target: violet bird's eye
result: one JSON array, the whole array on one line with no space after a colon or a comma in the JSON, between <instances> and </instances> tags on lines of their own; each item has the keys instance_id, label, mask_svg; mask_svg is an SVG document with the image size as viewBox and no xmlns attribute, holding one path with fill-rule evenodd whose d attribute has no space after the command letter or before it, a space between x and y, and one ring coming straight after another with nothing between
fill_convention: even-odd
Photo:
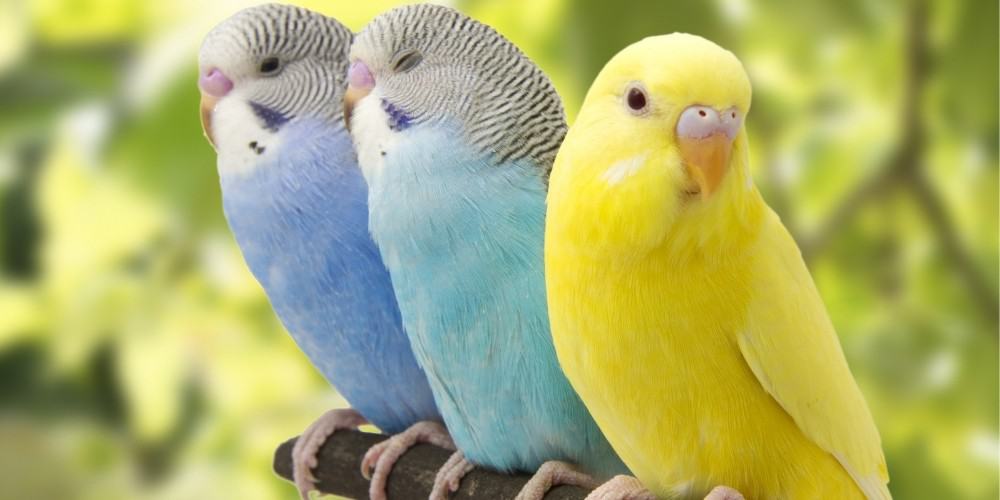
<instances>
[{"instance_id":1,"label":"violet bird's eye","mask_svg":"<svg viewBox=\"0 0 1000 500\"><path fill-rule=\"evenodd\" d=\"M274 57L269 57L261 61L259 68L260 73L266 75L270 75L276 73L280 67L280 62L278 58Z\"/></svg>"},{"instance_id":2,"label":"violet bird's eye","mask_svg":"<svg viewBox=\"0 0 1000 500\"><path fill-rule=\"evenodd\" d=\"M398 55L392 63L393 71L400 73L408 71L417 66L422 60L422 55L417 50L410 50Z\"/></svg>"},{"instance_id":3,"label":"violet bird's eye","mask_svg":"<svg viewBox=\"0 0 1000 500\"><path fill-rule=\"evenodd\" d=\"M647 96L645 91L641 88L637 86L632 86L627 90L626 97L626 103L630 111L636 114L640 114L646 111L647 107Z\"/></svg>"}]
</instances>

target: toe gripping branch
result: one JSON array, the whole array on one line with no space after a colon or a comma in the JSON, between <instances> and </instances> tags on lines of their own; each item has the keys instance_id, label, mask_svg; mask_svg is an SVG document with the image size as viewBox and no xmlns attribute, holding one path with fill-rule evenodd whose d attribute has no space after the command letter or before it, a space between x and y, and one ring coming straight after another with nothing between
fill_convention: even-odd
<instances>
[{"instance_id":1,"label":"toe gripping branch","mask_svg":"<svg viewBox=\"0 0 1000 500\"><path fill-rule=\"evenodd\" d=\"M323 445L318 454L319 464L313 471L318 481L317 488L320 492L358 499L367 499L369 482L361 475L361 460L371 446L387 438L385 435L338 429ZM389 477L387 488L388 498L392 500L426 500L431 491L437 471L447 460L453 452L428 444L419 444L403 455L395 465ZM528 473L511 476L476 468L463 478L460 489L451 495L451 499L459 500L480 499L498 500L514 498L531 477ZM292 451L296 438L292 438L279 446L275 452L273 466L275 472L284 479L292 482ZM544 500L583 500L590 491L574 486L558 486L549 491Z\"/></svg>"}]
</instances>

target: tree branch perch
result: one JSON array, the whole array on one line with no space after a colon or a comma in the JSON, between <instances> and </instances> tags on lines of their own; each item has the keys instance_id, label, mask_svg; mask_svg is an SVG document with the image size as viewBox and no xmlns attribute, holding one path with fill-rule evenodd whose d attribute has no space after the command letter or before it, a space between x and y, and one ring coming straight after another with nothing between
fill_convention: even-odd
<instances>
[{"instance_id":1,"label":"tree branch perch","mask_svg":"<svg viewBox=\"0 0 1000 500\"><path fill-rule=\"evenodd\" d=\"M812 237L803 239L800 249L807 263L814 261L866 205L893 188L905 189L916 199L918 207L923 213L946 258L966 284L975 303L989 321L996 322L1000 310L997 293L979 268L971 252L963 246L959 233L949 215L944 202L935 192L925 172L926 134L922 113L922 98L930 72L930 54L927 36L928 29L927 0L915 0L910 5L906 45L906 69L903 104L900 114L901 139L894 153L888 158L887 165L844 197L840 205L833 209L830 216L822 223Z\"/></svg>"},{"instance_id":2,"label":"tree branch perch","mask_svg":"<svg viewBox=\"0 0 1000 500\"><path fill-rule=\"evenodd\" d=\"M360 465L365 452L373 445L388 437L384 435L352 431L339 430L330 437L319 451L319 465L312 471L318 480L317 489L324 493L359 499L368 498L368 481L360 474ZM411 449L400 458L389 477L387 491L389 499L396 500L425 500L429 496L437 471L445 462L452 452L427 444L421 444ZM451 495L450 499L513 499L530 478L530 475L505 475L483 469L476 468L463 478L460 489ZM275 473L287 480L292 481L292 465L291 454L296 438L292 438L279 446L275 451L273 466ZM544 500L583 500L589 492L582 488L567 486L554 487L546 496Z\"/></svg>"}]
</instances>

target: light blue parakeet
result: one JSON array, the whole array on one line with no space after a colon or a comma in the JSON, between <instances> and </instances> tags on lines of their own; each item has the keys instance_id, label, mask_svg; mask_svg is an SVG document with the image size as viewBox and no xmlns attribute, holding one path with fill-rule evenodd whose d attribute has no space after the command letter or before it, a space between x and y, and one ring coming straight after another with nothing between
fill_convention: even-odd
<instances>
[{"instance_id":1,"label":"light blue parakeet","mask_svg":"<svg viewBox=\"0 0 1000 500\"><path fill-rule=\"evenodd\" d=\"M405 326L418 359L428 375L437 402L455 444L469 462L502 471L534 471L548 461L564 461L599 479L627 471L560 370L549 332L543 269L543 240L547 176L566 129L561 101L546 75L514 46L491 28L446 7L424 4L397 8L376 18L357 35L352 48L345 113L369 189L370 230L390 271ZM550 482L592 484L565 468L546 466L521 495L538 498ZM376 463L376 474L396 458L391 441L367 456L366 464ZM456 454L434 491L439 495L442 480L453 490L465 470ZM379 494L373 480L373 498Z\"/></svg>"},{"instance_id":2,"label":"light blue parakeet","mask_svg":"<svg viewBox=\"0 0 1000 500\"><path fill-rule=\"evenodd\" d=\"M342 102L352 33L337 21L301 8L284 5L264 5L240 11L207 34L200 53L200 86L202 93L202 115L206 132L216 149L225 215L249 267L263 287L277 315L305 354L356 410L330 411L301 436L294 453L296 483L304 497L313 486L310 468L315 466L315 454L327 436L337 428L353 428L367 420L389 434L399 432L419 421L440 419L425 375L416 362L402 326L389 275L368 232L367 189L342 119Z\"/></svg>"}]
</instances>

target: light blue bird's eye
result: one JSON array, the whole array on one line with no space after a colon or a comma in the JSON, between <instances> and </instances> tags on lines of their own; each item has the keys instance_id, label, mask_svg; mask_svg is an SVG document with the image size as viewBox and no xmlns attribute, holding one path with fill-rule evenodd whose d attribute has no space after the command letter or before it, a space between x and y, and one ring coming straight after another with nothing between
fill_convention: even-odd
<instances>
[{"instance_id":1,"label":"light blue bird's eye","mask_svg":"<svg viewBox=\"0 0 1000 500\"><path fill-rule=\"evenodd\" d=\"M408 50L396 56L392 64L393 71L398 72L405 72L410 70L417 66L422 60L422 55L416 50Z\"/></svg>"},{"instance_id":2,"label":"light blue bird's eye","mask_svg":"<svg viewBox=\"0 0 1000 500\"><path fill-rule=\"evenodd\" d=\"M276 57L268 57L261 61L259 68L260 73L266 75L271 75L276 73L280 68L280 60Z\"/></svg>"}]
</instances>

